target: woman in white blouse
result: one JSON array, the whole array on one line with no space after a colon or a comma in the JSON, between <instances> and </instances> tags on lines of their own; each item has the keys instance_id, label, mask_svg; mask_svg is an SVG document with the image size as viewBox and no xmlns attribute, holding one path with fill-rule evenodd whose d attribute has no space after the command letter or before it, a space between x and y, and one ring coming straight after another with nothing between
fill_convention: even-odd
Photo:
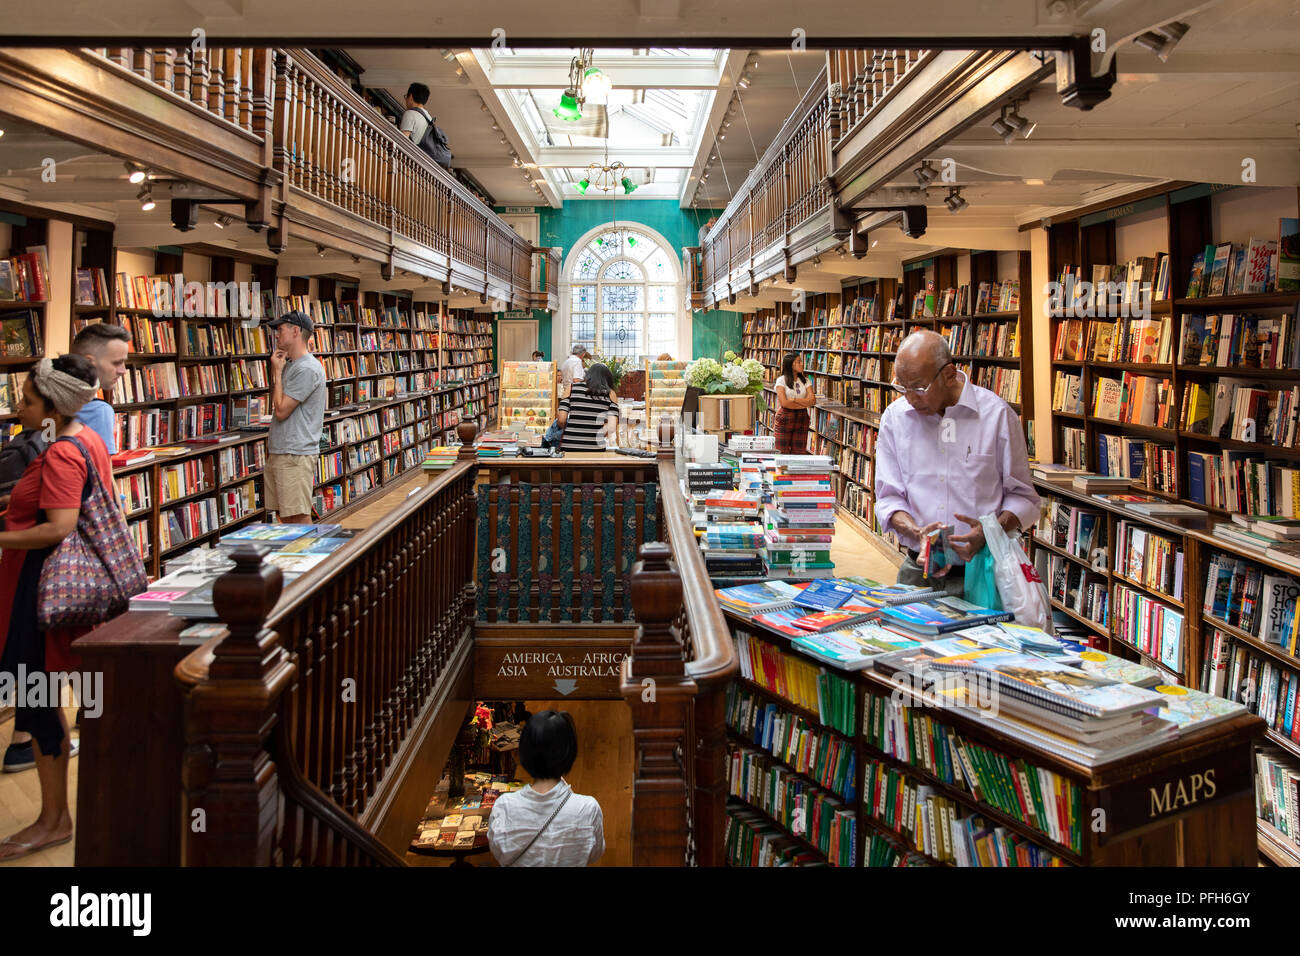
<instances>
[{"instance_id":1,"label":"woman in white blouse","mask_svg":"<svg viewBox=\"0 0 1300 956\"><path fill-rule=\"evenodd\" d=\"M776 449L779 454L807 454L807 445L810 426L810 408L815 405L816 395L805 374L802 356L795 353L786 353L782 365L782 375L778 377L774 385L778 406L775 418L775 429Z\"/></svg>"},{"instance_id":2,"label":"woman in white blouse","mask_svg":"<svg viewBox=\"0 0 1300 956\"><path fill-rule=\"evenodd\" d=\"M594 797L576 794L562 776L572 768L577 754L577 738L572 720L568 712L549 710L532 715L520 734L519 761L534 781L519 791L502 795L494 804L489 817L488 842L494 857L503 866L587 866L600 858L605 848L602 811Z\"/></svg>"}]
</instances>

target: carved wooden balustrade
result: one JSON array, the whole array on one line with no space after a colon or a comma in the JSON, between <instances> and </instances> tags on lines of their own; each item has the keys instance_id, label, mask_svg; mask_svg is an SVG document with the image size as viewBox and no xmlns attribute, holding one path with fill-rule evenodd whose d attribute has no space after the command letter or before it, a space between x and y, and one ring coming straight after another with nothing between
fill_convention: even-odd
<instances>
[{"instance_id":1,"label":"carved wooden balustrade","mask_svg":"<svg viewBox=\"0 0 1300 956\"><path fill-rule=\"evenodd\" d=\"M213 601L230 634L186 657L175 669L185 697L185 756L183 765L182 862L187 865L398 865L468 708L472 638L475 463L470 454L350 543L330 563L298 580L285 600L280 597L280 573L251 548L237 553L237 568L218 580Z\"/></svg>"},{"instance_id":2,"label":"carved wooden balustrade","mask_svg":"<svg viewBox=\"0 0 1300 956\"><path fill-rule=\"evenodd\" d=\"M830 106L827 96L827 72L824 68L779 133L702 242L704 301L712 303L753 286L765 257L773 255L782 260L800 227L806 227L814 217L824 218L829 229L832 195L827 185L830 172Z\"/></svg>"},{"instance_id":3,"label":"carved wooden balustrade","mask_svg":"<svg viewBox=\"0 0 1300 956\"><path fill-rule=\"evenodd\" d=\"M885 97L901 86L910 71L919 64L926 51L905 49L842 49L830 51L828 57L830 97L834 108L830 117L832 145L851 135Z\"/></svg>"},{"instance_id":4,"label":"carved wooden balustrade","mask_svg":"<svg viewBox=\"0 0 1300 956\"><path fill-rule=\"evenodd\" d=\"M223 48L207 47L196 43L192 48L98 48L95 52L161 88L249 132L261 135L266 132L271 50L264 48Z\"/></svg>"},{"instance_id":5,"label":"carved wooden balustrade","mask_svg":"<svg viewBox=\"0 0 1300 956\"><path fill-rule=\"evenodd\" d=\"M661 538L658 471L654 461L634 459L608 460L602 456L571 453L560 459L499 460L483 463L477 495L478 545L477 564L478 599L477 618L482 622L616 623L631 620L630 574L640 544Z\"/></svg>"},{"instance_id":6,"label":"carved wooden balustrade","mask_svg":"<svg viewBox=\"0 0 1300 956\"><path fill-rule=\"evenodd\" d=\"M672 458L672 425L666 421L660 428L659 480L667 543L654 542L643 545L632 573L632 601L637 623L632 650L623 668L622 693L632 711L634 734L633 833L633 864L659 866L723 866L726 793L725 758L725 688L738 669L735 648L703 562Z\"/></svg>"}]
</instances>

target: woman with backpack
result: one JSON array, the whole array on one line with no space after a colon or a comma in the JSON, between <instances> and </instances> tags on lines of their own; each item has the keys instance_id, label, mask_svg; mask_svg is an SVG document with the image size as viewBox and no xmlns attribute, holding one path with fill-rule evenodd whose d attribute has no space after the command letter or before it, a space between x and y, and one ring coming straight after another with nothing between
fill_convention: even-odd
<instances>
[{"instance_id":1,"label":"woman with backpack","mask_svg":"<svg viewBox=\"0 0 1300 956\"><path fill-rule=\"evenodd\" d=\"M53 440L27 468L7 499L6 530L0 533L0 671L16 675L22 667L27 674L77 671L79 663L71 642L91 630L91 626L41 628L38 596L46 560L64 539L79 530L79 521L94 491L92 480L100 483L109 503L114 501L111 464L101 437L73 417L99 388L94 363L83 355L41 359L24 383L17 413L24 428L42 430ZM21 858L71 840L73 828L67 800L69 751L67 722L59 701L46 701L47 706L27 706L20 689L14 723L15 733L29 734L34 740L34 757L41 788L41 808L37 821L0 841L0 863ZM126 530L120 511L111 511Z\"/></svg>"}]
</instances>

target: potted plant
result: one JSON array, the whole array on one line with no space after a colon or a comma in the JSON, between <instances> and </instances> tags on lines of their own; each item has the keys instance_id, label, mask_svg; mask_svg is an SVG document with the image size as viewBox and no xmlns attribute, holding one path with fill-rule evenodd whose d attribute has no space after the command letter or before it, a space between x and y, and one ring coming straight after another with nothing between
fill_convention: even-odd
<instances>
[{"instance_id":1,"label":"potted plant","mask_svg":"<svg viewBox=\"0 0 1300 956\"><path fill-rule=\"evenodd\" d=\"M590 362L603 364L610 370L613 380L614 392L617 393L620 384L624 376L637 366L627 357L618 355L608 357L594 356Z\"/></svg>"},{"instance_id":2,"label":"potted plant","mask_svg":"<svg viewBox=\"0 0 1300 956\"><path fill-rule=\"evenodd\" d=\"M753 406L761 413L767 406L763 396L763 366L754 359L742 359L729 349L724 354L722 362L707 358L698 359L688 365L683 373L688 385L700 389L705 397L745 396L752 400L745 409L736 408L733 402L729 417L730 430L743 430L750 427L754 419ZM705 402L701 401L701 424L707 430L717 430L721 423L717 407L721 402Z\"/></svg>"}]
</instances>

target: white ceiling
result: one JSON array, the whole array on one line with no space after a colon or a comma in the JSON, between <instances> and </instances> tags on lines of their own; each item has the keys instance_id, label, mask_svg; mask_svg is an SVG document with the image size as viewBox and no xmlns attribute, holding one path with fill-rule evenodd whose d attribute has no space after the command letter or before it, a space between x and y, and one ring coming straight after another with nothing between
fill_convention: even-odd
<instances>
[{"instance_id":1,"label":"white ceiling","mask_svg":"<svg viewBox=\"0 0 1300 956\"><path fill-rule=\"evenodd\" d=\"M637 189L628 199L675 199L684 205L721 206L752 168L825 63L823 51L684 50L675 55L597 48L594 62L610 76L614 87L609 108L609 162L624 162ZM569 64L577 49L539 51L449 50L450 60L438 50L347 48L346 52L364 68L363 84L385 89L400 101L410 82L423 82L431 88L429 109L449 137L455 165L464 167L504 206L582 200L574 185L584 177L588 163L604 164L604 138L553 136L549 145L523 101L530 97L539 111L549 115L569 81ZM650 119L666 114L654 98L686 100L687 113L673 128L673 141L666 145L664 131L636 118L638 111ZM702 190L697 186L714 149L720 156ZM589 188L585 198L608 198L609 194ZM553 129L561 125L549 116L545 122ZM733 94L739 94L729 115ZM749 88L738 88L743 77Z\"/></svg>"}]
</instances>

